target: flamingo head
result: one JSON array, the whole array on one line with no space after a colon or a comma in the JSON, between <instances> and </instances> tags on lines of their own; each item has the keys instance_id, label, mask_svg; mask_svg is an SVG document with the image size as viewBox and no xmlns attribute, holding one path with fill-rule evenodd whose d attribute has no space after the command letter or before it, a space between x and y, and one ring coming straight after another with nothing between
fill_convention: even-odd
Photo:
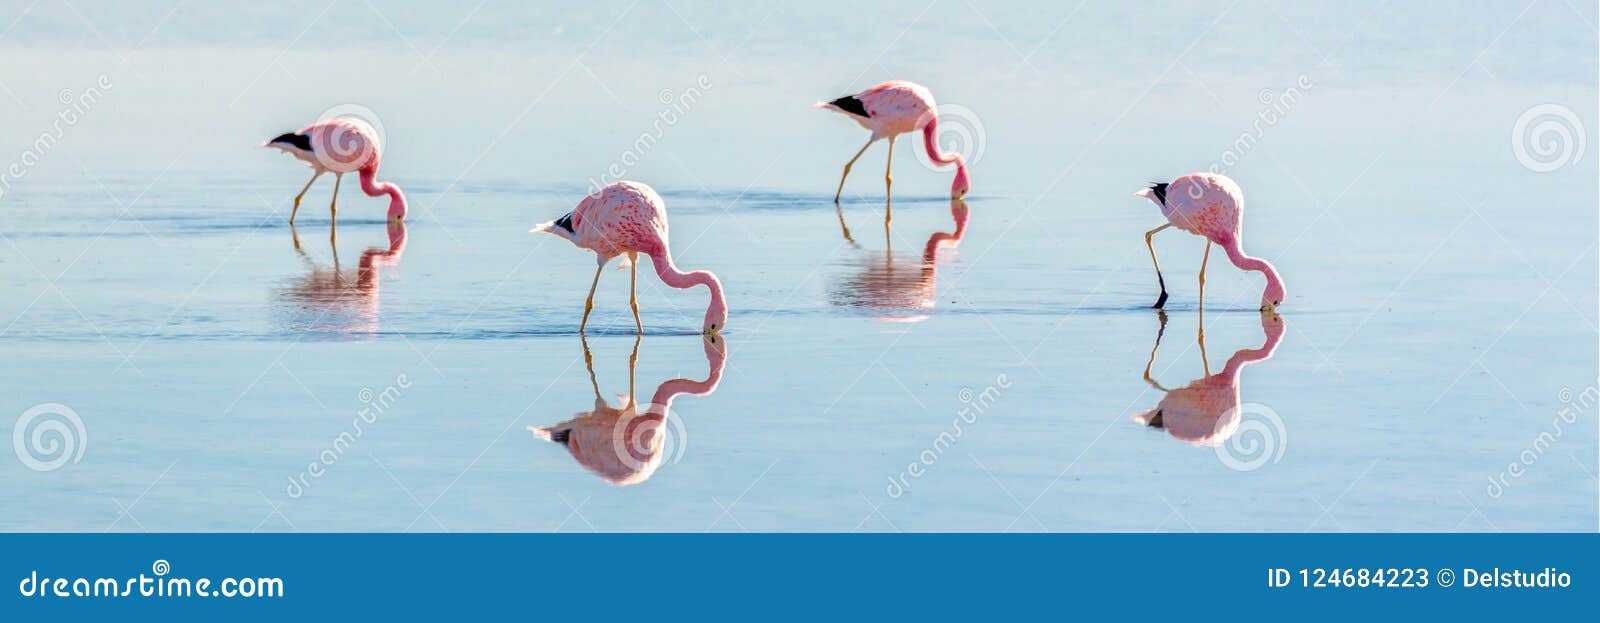
<instances>
[{"instance_id":1,"label":"flamingo head","mask_svg":"<svg viewBox=\"0 0 1600 623\"><path fill-rule=\"evenodd\" d=\"M1260 311L1264 312L1275 313L1276 309L1286 297L1286 290L1281 280L1275 279L1270 279L1262 295Z\"/></svg>"},{"instance_id":2,"label":"flamingo head","mask_svg":"<svg viewBox=\"0 0 1600 623\"><path fill-rule=\"evenodd\" d=\"M963 199L970 190L970 179L965 165L959 166L951 188L951 198L957 200Z\"/></svg>"},{"instance_id":3,"label":"flamingo head","mask_svg":"<svg viewBox=\"0 0 1600 623\"><path fill-rule=\"evenodd\" d=\"M725 302L719 297L715 297L708 308L705 317L703 327L703 335L710 336L720 335L720 331L726 326L728 315L728 310Z\"/></svg>"}]
</instances>

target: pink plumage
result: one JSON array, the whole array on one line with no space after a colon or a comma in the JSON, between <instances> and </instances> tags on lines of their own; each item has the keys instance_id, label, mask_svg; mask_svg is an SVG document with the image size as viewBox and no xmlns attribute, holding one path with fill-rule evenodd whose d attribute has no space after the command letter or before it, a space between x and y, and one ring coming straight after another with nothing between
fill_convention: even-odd
<instances>
[{"instance_id":1,"label":"pink plumage","mask_svg":"<svg viewBox=\"0 0 1600 623\"><path fill-rule=\"evenodd\" d=\"M388 218L392 221L403 220L407 213L407 202L401 190L392 183L377 181L376 176L382 157L377 133L369 123L355 117L335 117L315 122L295 132L280 135L262 145L283 151L304 162L313 169L313 175L295 198L289 223L293 223L302 199L313 183L324 173L336 174L335 188L330 210L335 228L337 223L337 195L343 173L358 173L361 188L365 194L375 197L387 195L390 199Z\"/></svg>"},{"instance_id":2,"label":"pink plumage","mask_svg":"<svg viewBox=\"0 0 1600 623\"><path fill-rule=\"evenodd\" d=\"M885 172L886 194L890 193L892 178L890 172L895 137L904 133L922 131L924 138L924 147L930 159L939 164L954 164L958 168L951 189L951 198L962 198L970 191L970 182L965 161L961 153L944 153L937 143L937 106L931 93L926 87L906 81L887 81L853 95L841 97L830 102L818 102L815 107L833 110L847 116L872 133L868 141L845 166L834 201L839 201L844 183L854 163L871 144L881 139L889 140L889 164Z\"/></svg>"},{"instance_id":3,"label":"pink plumage","mask_svg":"<svg viewBox=\"0 0 1600 623\"><path fill-rule=\"evenodd\" d=\"M637 259L640 254L650 257L660 279L669 286L682 289L704 284L712 295L704 318L703 331L708 334L717 332L726 325L727 309L720 281L709 271L682 272L673 264L668 245L668 226L664 202L650 186L637 182L619 181L585 197L573 211L558 219L537 225L530 231L551 233L563 237L579 247L596 253L598 263L580 328L583 332L593 305L593 295L603 266L613 258L625 255L635 275L630 297L638 331L642 332L642 322L639 317L636 294Z\"/></svg>"},{"instance_id":4,"label":"pink plumage","mask_svg":"<svg viewBox=\"0 0 1600 623\"><path fill-rule=\"evenodd\" d=\"M1168 297L1153 246L1153 235L1169 227L1174 227L1206 238L1208 242L1199 275L1202 306L1205 280L1205 265L1212 243L1220 245L1234 265L1243 270L1262 272L1267 280L1261 299L1261 310L1270 310L1281 304L1286 295L1285 287L1275 267L1265 260L1246 255L1242 249L1242 217L1244 202L1242 188L1233 180L1224 175L1209 173L1192 173L1178 178L1170 183L1159 183L1133 193L1155 202L1169 222L1145 233L1145 238L1158 275L1161 292L1154 307L1162 308Z\"/></svg>"}]
</instances>

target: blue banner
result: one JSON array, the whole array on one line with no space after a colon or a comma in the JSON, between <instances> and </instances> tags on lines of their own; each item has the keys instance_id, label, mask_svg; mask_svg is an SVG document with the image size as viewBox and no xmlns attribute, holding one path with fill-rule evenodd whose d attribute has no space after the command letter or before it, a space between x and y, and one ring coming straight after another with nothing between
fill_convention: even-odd
<instances>
[{"instance_id":1,"label":"blue banner","mask_svg":"<svg viewBox=\"0 0 1600 623\"><path fill-rule=\"evenodd\" d=\"M20 535L0 535L5 591L2 620L253 619L316 616L457 618L496 611L525 619L652 617L711 619L790 618L903 620L918 617L990 619L1044 615L1054 618L1108 611L1143 619L1159 616L1330 618L1350 613L1384 612L1387 617L1462 614L1480 618L1499 611L1533 617L1593 610L1600 535L1215 535L458 535L276 534Z\"/></svg>"}]
</instances>

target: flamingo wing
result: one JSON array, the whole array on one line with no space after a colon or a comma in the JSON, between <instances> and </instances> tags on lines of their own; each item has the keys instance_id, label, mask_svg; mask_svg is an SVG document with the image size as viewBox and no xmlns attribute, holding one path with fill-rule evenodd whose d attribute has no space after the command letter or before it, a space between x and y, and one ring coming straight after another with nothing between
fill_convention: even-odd
<instances>
[{"instance_id":1,"label":"flamingo wing","mask_svg":"<svg viewBox=\"0 0 1600 623\"><path fill-rule=\"evenodd\" d=\"M866 118L870 118L872 116L865 106L864 102L853 95L838 98L828 103L830 105L846 113Z\"/></svg>"}]
</instances>

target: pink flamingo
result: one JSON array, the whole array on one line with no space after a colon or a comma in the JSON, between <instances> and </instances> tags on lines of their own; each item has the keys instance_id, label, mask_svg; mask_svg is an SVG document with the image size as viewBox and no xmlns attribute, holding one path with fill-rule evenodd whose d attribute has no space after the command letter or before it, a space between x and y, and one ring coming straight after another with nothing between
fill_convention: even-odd
<instances>
[{"instance_id":1,"label":"pink flamingo","mask_svg":"<svg viewBox=\"0 0 1600 623\"><path fill-rule=\"evenodd\" d=\"M583 340L584 353L595 398L593 411L579 413L570 420L547 427L531 426L527 427L537 438L562 444L582 466L611 484L621 486L636 484L649 479L657 470L662 462L671 431L666 424L674 398L681 394L704 396L712 393L718 386L727 357L726 344L716 336L707 336L703 343L710 373L703 382L680 378L665 381L657 389L642 414L634 398L634 373L640 341L636 338L629 362L629 394L620 397L622 405L613 408L601 397L587 340Z\"/></svg>"},{"instance_id":2,"label":"pink flamingo","mask_svg":"<svg viewBox=\"0 0 1600 623\"><path fill-rule=\"evenodd\" d=\"M937 141L938 115L933 97L926 87L906 81L887 81L854 95L841 97L830 102L819 102L813 107L830 109L844 114L872 133L867 142L845 165L834 201L838 202L846 179L854 163L876 141L886 138L889 142L889 152L885 175L886 195L891 194L892 180L891 172L894 142L899 134L920 130L923 134L925 148L930 159L939 164L956 164L957 172L951 187L951 197L960 199L970 191L970 183L964 158L958 153L943 153ZM890 215L886 210L886 223Z\"/></svg>"},{"instance_id":3,"label":"pink flamingo","mask_svg":"<svg viewBox=\"0 0 1600 623\"><path fill-rule=\"evenodd\" d=\"M1135 196L1145 197L1158 205L1169 223L1146 232L1145 239L1157 271L1161 292L1153 308L1163 308L1168 296L1153 245L1153 235L1172 226L1205 237L1208 241L1199 274L1200 301L1203 308L1206 263L1213 243L1221 245L1232 263L1242 270L1262 272L1267 280L1260 302L1260 310L1267 311L1275 309L1285 297L1285 287L1276 269L1266 260L1245 255L1242 249L1241 219L1244 204L1242 190L1236 182L1222 174L1194 173L1177 178L1172 183L1158 183L1136 192Z\"/></svg>"},{"instance_id":4,"label":"pink flamingo","mask_svg":"<svg viewBox=\"0 0 1600 623\"><path fill-rule=\"evenodd\" d=\"M343 173L358 172L362 191L372 197L387 195L391 198L387 216L390 221L403 220L407 213L407 202L404 195L395 184L375 180L381 159L381 150L376 131L365 121L352 117L335 117L315 122L294 133L282 134L261 145L279 149L306 163L313 168L313 176L295 197L290 221L292 225L303 197L315 181L323 174L331 172L337 175L330 210L334 229L337 224L337 195Z\"/></svg>"},{"instance_id":5,"label":"pink flamingo","mask_svg":"<svg viewBox=\"0 0 1600 623\"><path fill-rule=\"evenodd\" d=\"M1234 435L1239 426L1240 374L1245 366L1270 359L1281 341L1285 330L1284 322L1277 314L1269 312L1260 316L1266 340L1260 348L1242 349L1230 357L1222 371L1213 375L1206 364L1206 375L1181 388L1168 390L1150 376L1150 371L1166 321L1165 313L1160 314L1161 327L1144 373L1144 381L1165 394L1156 408L1134 415L1133 420L1153 428L1163 428L1173 437L1195 445L1218 446ZM1205 362L1204 345L1201 341L1202 362Z\"/></svg>"},{"instance_id":6,"label":"pink flamingo","mask_svg":"<svg viewBox=\"0 0 1600 623\"><path fill-rule=\"evenodd\" d=\"M651 187L637 182L619 181L585 197L574 210L558 219L537 225L530 231L551 233L566 239L578 247L596 252L598 264L585 306L579 333L584 333L588 317L594 306L593 298L601 272L606 263L620 255L625 255L625 263L632 271L630 283L630 304L636 323L636 331L643 333L636 293L638 255L649 255L659 277L667 286L682 289L704 284L710 291L710 303L704 317L703 334L715 334L725 326L728 312L720 280L710 271L681 272L673 264L668 246L668 227L664 202Z\"/></svg>"}]
</instances>

